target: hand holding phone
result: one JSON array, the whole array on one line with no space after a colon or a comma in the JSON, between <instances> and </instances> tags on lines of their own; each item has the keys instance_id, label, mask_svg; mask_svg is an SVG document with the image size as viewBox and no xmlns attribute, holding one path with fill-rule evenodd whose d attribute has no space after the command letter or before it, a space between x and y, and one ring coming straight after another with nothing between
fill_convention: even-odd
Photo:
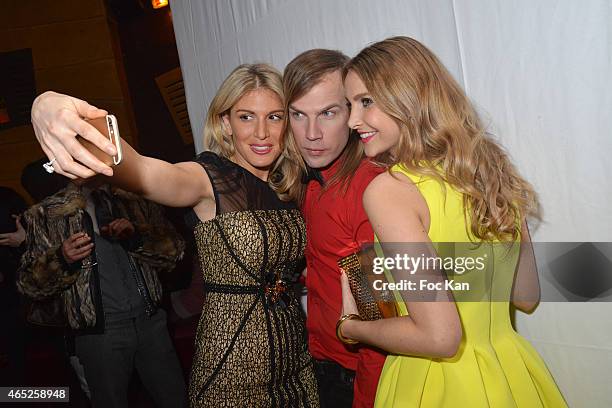
<instances>
[{"instance_id":1,"label":"hand holding phone","mask_svg":"<svg viewBox=\"0 0 612 408\"><path fill-rule=\"evenodd\" d=\"M77 133L111 155L117 155L116 148L105 136L85 120L103 117L108 113L77 98L50 91L47 91L37 97L33 103L31 113L32 123L38 142L49 160L48 167L58 173L73 179L78 177L87 178L97 173L112 176L113 170L95 157L79 143L74 143Z\"/></svg>"}]
</instances>

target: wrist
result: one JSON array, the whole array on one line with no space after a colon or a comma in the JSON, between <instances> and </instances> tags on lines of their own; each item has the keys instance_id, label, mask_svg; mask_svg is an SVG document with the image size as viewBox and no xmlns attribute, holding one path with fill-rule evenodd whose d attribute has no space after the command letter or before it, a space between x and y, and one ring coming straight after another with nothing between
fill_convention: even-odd
<instances>
[{"instance_id":1,"label":"wrist","mask_svg":"<svg viewBox=\"0 0 612 408\"><path fill-rule=\"evenodd\" d=\"M55 251L55 254L63 270L70 270L70 264L65 255L61 246Z\"/></svg>"},{"instance_id":2,"label":"wrist","mask_svg":"<svg viewBox=\"0 0 612 408\"><path fill-rule=\"evenodd\" d=\"M350 345L357 344L359 341L354 338L354 329L357 322L361 321L361 317L356 314L344 314L338 321L336 325L336 335L339 340L344 343Z\"/></svg>"},{"instance_id":3,"label":"wrist","mask_svg":"<svg viewBox=\"0 0 612 408\"><path fill-rule=\"evenodd\" d=\"M60 246L55 252L62 269L72 272L78 271L81 267L81 261L77 261L71 262L65 257L62 247Z\"/></svg>"},{"instance_id":4,"label":"wrist","mask_svg":"<svg viewBox=\"0 0 612 408\"><path fill-rule=\"evenodd\" d=\"M361 320L356 319L352 319L344 322L341 328L341 334L346 338L353 340L357 340L356 337L357 336L356 329L359 325L361 321Z\"/></svg>"}]
</instances>

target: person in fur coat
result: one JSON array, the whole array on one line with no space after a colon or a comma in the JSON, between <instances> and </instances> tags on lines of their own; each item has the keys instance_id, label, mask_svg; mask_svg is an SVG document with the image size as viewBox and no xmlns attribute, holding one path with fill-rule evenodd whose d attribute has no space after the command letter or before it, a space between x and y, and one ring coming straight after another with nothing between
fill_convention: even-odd
<instances>
[{"instance_id":1,"label":"person in fur coat","mask_svg":"<svg viewBox=\"0 0 612 408\"><path fill-rule=\"evenodd\" d=\"M22 293L46 305L53 304L52 313L41 314L41 319L49 318L55 322L62 320L75 336L76 353L84 367L93 406L112 407L127 407L127 389L134 368L138 371L141 381L159 407L183 407L185 400L185 386L181 368L167 330L165 312L158 307L162 294L158 273L172 270L184 252L184 241L163 215L161 207L134 194L112 188L95 180L81 186L73 183L27 210L23 215L26 226L26 249L19 268L17 286Z\"/></svg>"}]
</instances>

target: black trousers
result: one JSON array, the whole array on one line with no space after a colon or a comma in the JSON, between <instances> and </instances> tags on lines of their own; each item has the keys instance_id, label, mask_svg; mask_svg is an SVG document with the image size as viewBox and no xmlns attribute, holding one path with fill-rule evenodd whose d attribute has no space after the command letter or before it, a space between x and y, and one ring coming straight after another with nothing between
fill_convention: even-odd
<instances>
[{"instance_id":1,"label":"black trousers","mask_svg":"<svg viewBox=\"0 0 612 408\"><path fill-rule=\"evenodd\" d=\"M314 363L315 373L318 383L320 404L321 408L351 408L353 400L353 387L355 372L347 369L335 362L326 360L316 360L315 358Z\"/></svg>"},{"instance_id":2,"label":"black trousers","mask_svg":"<svg viewBox=\"0 0 612 408\"><path fill-rule=\"evenodd\" d=\"M156 314L150 317L143 315L133 318L106 323L105 333L97 335L84 335L75 337L75 348L76 354L84 368L85 374L91 394L91 401L94 408L128 408L128 386L135 368L144 386L151 396L157 407L173 408L186 406L186 392L183 374L175 351L168 333L165 311L159 309Z\"/></svg>"}]
</instances>

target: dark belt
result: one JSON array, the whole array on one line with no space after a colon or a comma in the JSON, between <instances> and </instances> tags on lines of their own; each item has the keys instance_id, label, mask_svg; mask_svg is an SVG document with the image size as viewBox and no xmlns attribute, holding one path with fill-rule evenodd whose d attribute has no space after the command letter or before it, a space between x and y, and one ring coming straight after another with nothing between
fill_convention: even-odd
<instances>
[{"instance_id":1,"label":"dark belt","mask_svg":"<svg viewBox=\"0 0 612 408\"><path fill-rule=\"evenodd\" d=\"M339 378L343 381L351 384L354 380L355 375L355 371L348 369L333 361L327 360L321 360L313 359L315 372L316 372L318 376L334 377Z\"/></svg>"},{"instance_id":2,"label":"dark belt","mask_svg":"<svg viewBox=\"0 0 612 408\"><path fill-rule=\"evenodd\" d=\"M235 294L258 294L264 292L265 287L261 285L234 285L214 284L205 282L203 289L205 293L212 293Z\"/></svg>"}]
</instances>

